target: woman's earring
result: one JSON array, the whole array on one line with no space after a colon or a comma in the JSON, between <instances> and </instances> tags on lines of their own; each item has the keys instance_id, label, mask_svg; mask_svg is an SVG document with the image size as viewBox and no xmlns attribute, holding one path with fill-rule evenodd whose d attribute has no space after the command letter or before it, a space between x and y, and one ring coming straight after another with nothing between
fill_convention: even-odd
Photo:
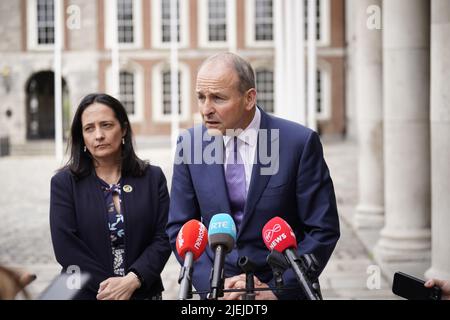
<instances>
[{"instance_id":1,"label":"woman's earring","mask_svg":"<svg viewBox=\"0 0 450 320\"><path fill-rule=\"evenodd\" d=\"M88 147L84 146L84 152L88 151L87 150L87 148Z\"/></svg>"},{"instance_id":2,"label":"woman's earring","mask_svg":"<svg viewBox=\"0 0 450 320\"><path fill-rule=\"evenodd\" d=\"M125 145L125 140L126 139L122 138L122 145Z\"/></svg>"}]
</instances>

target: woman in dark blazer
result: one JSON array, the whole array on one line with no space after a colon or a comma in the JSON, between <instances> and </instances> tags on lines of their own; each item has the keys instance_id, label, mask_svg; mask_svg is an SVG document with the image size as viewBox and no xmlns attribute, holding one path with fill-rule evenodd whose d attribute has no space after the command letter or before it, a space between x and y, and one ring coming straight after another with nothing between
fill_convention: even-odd
<instances>
[{"instance_id":1,"label":"woman in dark blazer","mask_svg":"<svg viewBox=\"0 0 450 320\"><path fill-rule=\"evenodd\" d=\"M77 270L91 275L91 281L78 298L85 299L160 299L164 289L160 275L170 255L171 249L165 230L169 204L169 199L165 176L159 167L152 166L137 157L133 148L132 130L124 107L119 101L105 94L90 94L81 101L74 117L71 129L70 160L51 180L50 224L53 246L56 258L62 267L62 272Z\"/></svg>"}]
</instances>

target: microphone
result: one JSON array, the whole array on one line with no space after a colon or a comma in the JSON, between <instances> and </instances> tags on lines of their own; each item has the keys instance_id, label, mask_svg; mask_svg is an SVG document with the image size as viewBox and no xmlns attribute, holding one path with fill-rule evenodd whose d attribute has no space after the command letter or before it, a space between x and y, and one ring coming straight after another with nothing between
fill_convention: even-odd
<instances>
[{"instance_id":1,"label":"microphone","mask_svg":"<svg viewBox=\"0 0 450 320\"><path fill-rule=\"evenodd\" d=\"M223 296L223 274L225 255L233 250L236 239L236 227L232 218L229 214L221 213L213 216L209 225L208 234L208 239L210 247L214 252L214 263L210 279L211 291L208 298L215 300Z\"/></svg>"},{"instance_id":2,"label":"microphone","mask_svg":"<svg viewBox=\"0 0 450 320\"><path fill-rule=\"evenodd\" d=\"M177 235L176 244L176 249L179 256L184 260L184 264L181 269L178 282L180 285L179 300L184 300L192 298L192 284L193 262L199 258L206 248L208 233L206 228L199 220L192 219L184 224Z\"/></svg>"},{"instance_id":3,"label":"microphone","mask_svg":"<svg viewBox=\"0 0 450 320\"><path fill-rule=\"evenodd\" d=\"M297 241L294 232L286 221L279 217L275 217L265 224L262 231L263 240L267 248L272 251L273 250L283 253L294 272L298 281L300 284L306 296L309 300L320 300L320 295L318 295L309 278L305 272L301 260L297 254Z\"/></svg>"},{"instance_id":4,"label":"microphone","mask_svg":"<svg viewBox=\"0 0 450 320\"><path fill-rule=\"evenodd\" d=\"M266 259L267 264L271 267L275 280L275 284L278 291L282 290L282 289L284 285L282 274L289 268L289 264L284 255L276 250L272 250Z\"/></svg>"},{"instance_id":5,"label":"microphone","mask_svg":"<svg viewBox=\"0 0 450 320\"><path fill-rule=\"evenodd\" d=\"M255 300L256 295L254 291L255 287L254 286L254 274L256 267L250 259L246 256L243 256L238 259L238 267L240 267L242 271L246 274L246 293L243 298L243 300Z\"/></svg>"}]
</instances>

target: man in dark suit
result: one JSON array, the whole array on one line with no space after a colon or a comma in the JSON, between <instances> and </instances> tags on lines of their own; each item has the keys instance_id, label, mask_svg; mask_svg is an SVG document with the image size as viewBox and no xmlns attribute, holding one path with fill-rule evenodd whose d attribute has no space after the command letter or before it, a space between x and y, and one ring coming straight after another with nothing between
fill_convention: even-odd
<instances>
[{"instance_id":1,"label":"man in dark suit","mask_svg":"<svg viewBox=\"0 0 450 320\"><path fill-rule=\"evenodd\" d=\"M237 238L234 250L226 256L224 271L226 288L245 288L245 276L237 266L238 257L247 256L256 266L256 287L274 287L273 273L265 261L268 254L261 235L263 226L272 218L278 216L287 221L294 231L298 244L298 254L313 253L319 261L320 267L317 277L324 268L334 249L339 237L339 223L333 184L326 164L318 135L302 125L269 115L257 106L254 71L248 62L233 53L222 53L209 58L201 66L197 76L196 89L199 107L203 120L203 126L190 129L180 137L174 168L171 190L171 199L167 231L174 251L177 233L184 223L192 219L201 220L208 228L211 218L218 213L229 213L237 225ZM193 284L198 291L210 290L209 277L213 263L214 253L209 249L194 263ZM272 290L257 292L256 299L303 299L301 290L273 294ZM289 269L284 275L285 286L298 286L294 273ZM237 299L239 294L225 294L225 299ZM200 150L203 161L198 161ZM211 158L222 160L212 163Z\"/></svg>"}]
</instances>

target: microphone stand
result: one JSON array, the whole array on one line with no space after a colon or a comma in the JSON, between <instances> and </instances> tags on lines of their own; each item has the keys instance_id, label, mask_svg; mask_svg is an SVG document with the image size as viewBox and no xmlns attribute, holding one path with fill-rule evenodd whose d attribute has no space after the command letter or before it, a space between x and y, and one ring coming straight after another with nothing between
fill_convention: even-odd
<instances>
[{"instance_id":1,"label":"microphone stand","mask_svg":"<svg viewBox=\"0 0 450 320\"><path fill-rule=\"evenodd\" d=\"M306 273L303 264L302 266L302 261L297 255L295 251L291 250L286 250L285 253L287 259L290 263L295 275L296 275L297 279L301 285L304 292L308 300L321 300L321 296L316 292L317 288L314 288L310 280L307 276L307 271Z\"/></svg>"},{"instance_id":2,"label":"microphone stand","mask_svg":"<svg viewBox=\"0 0 450 320\"><path fill-rule=\"evenodd\" d=\"M221 291L224 293L240 292L244 293L247 292L247 289L225 289ZM278 290L278 289L272 287L269 287L265 288L255 288L254 291L256 292L271 291ZM297 287L287 287L280 289L280 291L297 291L301 289L301 287L299 286ZM206 294L210 294L211 291L207 290L202 290L198 291L193 291L193 294L198 295Z\"/></svg>"},{"instance_id":3,"label":"microphone stand","mask_svg":"<svg viewBox=\"0 0 450 320\"><path fill-rule=\"evenodd\" d=\"M223 280L223 271L225 256L226 255L221 253L225 250L224 246L218 245L215 249L215 256L213 269L211 271L211 291L207 298L210 300L217 300L218 298L223 296L224 285Z\"/></svg>"},{"instance_id":4,"label":"microphone stand","mask_svg":"<svg viewBox=\"0 0 450 320\"><path fill-rule=\"evenodd\" d=\"M289 265L285 258L283 254L275 250L272 250L266 259L267 264L271 267L275 281L276 288L277 292L281 292L283 290L284 284L283 278L282 276L285 271L289 268Z\"/></svg>"},{"instance_id":5,"label":"microphone stand","mask_svg":"<svg viewBox=\"0 0 450 320\"><path fill-rule=\"evenodd\" d=\"M304 270L306 270L306 274L309 279L313 279L312 282L312 286L320 299L321 300L323 300L321 293L319 280L315 273L319 272L319 263L315 256L311 253L312 254L305 254L301 256L300 255L300 260L303 266Z\"/></svg>"},{"instance_id":6,"label":"microphone stand","mask_svg":"<svg viewBox=\"0 0 450 320\"><path fill-rule=\"evenodd\" d=\"M246 275L246 292L243 296L243 300L255 300L256 294L254 290L255 290L254 281L254 273L255 267L248 257L244 256L240 257L238 261L238 265Z\"/></svg>"},{"instance_id":7,"label":"microphone stand","mask_svg":"<svg viewBox=\"0 0 450 320\"><path fill-rule=\"evenodd\" d=\"M179 297L178 300L185 300L190 299L193 297L192 292L192 279L193 267L192 269L193 261L194 257L192 252L187 252L185 256L185 259L183 267L181 269L179 277L178 282L180 285Z\"/></svg>"},{"instance_id":8,"label":"microphone stand","mask_svg":"<svg viewBox=\"0 0 450 320\"><path fill-rule=\"evenodd\" d=\"M305 293L308 300L323 300L320 289L318 278L313 274L319 270L319 263L313 254L305 254L299 257L293 252L289 250L286 251L286 257L280 252L273 250L267 257L266 261L272 269L274 275L276 287L262 288L254 288L254 266L247 257L241 257L238 261L238 265L246 274L246 289L223 289L223 281L220 281L221 278L216 275L211 274L211 278L216 278L211 282L217 285L211 287L211 291L196 291L192 294L208 294L208 299L215 299L222 296L226 292L246 292L243 296L243 300L254 300L256 291L276 291L278 292L302 289ZM284 287L282 275L288 268L292 268L300 284L300 287ZM220 259L215 259L215 265L223 266L223 261ZM310 279L314 279L312 282Z\"/></svg>"}]
</instances>

